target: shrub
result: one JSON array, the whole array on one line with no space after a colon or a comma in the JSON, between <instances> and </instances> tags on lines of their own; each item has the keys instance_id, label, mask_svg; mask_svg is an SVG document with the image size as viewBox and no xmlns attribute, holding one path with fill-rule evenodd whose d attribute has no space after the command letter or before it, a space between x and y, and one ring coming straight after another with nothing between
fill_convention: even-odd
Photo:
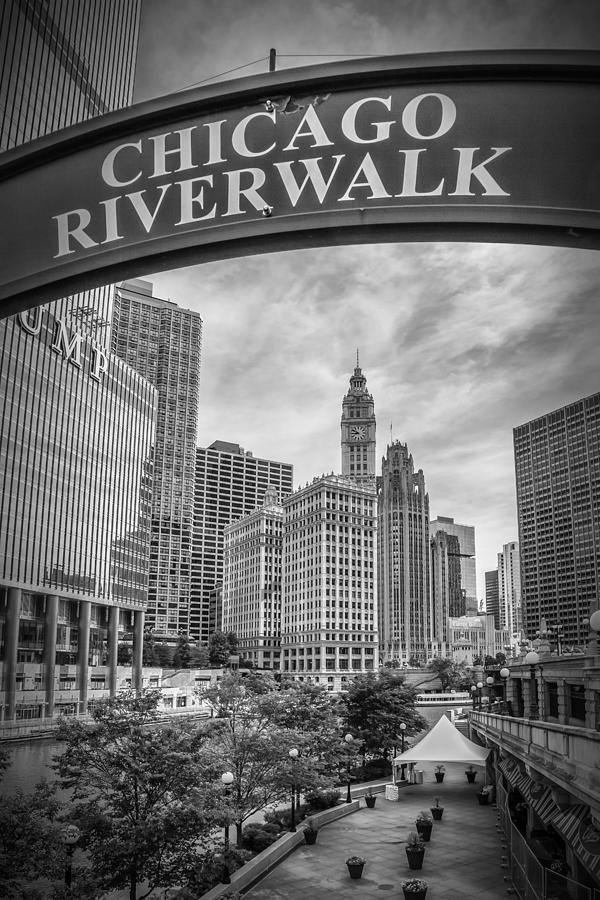
<instances>
[{"instance_id":1,"label":"shrub","mask_svg":"<svg viewBox=\"0 0 600 900\"><path fill-rule=\"evenodd\" d=\"M291 823L291 811L289 807L282 807L272 810L267 810L264 814L265 822L278 825L281 830L289 830ZM295 822L299 823L305 818L308 808L308 803L297 805L295 815Z\"/></svg>"},{"instance_id":2,"label":"shrub","mask_svg":"<svg viewBox=\"0 0 600 900\"><path fill-rule=\"evenodd\" d=\"M277 840L280 834L281 830L278 824L274 823L267 823L263 824L257 823L251 823L243 829L242 838L243 848L256 854L261 852Z\"/></svg>"},{"instance_id":3,"label":"shrub","mask_svg":"<svg viewBox=\"0 0 600 900\"><path fill-rule=\"evenodd\" d=\"M311 810L321 810L333 807L337 804L340 798L340 792L336 789L331 789L327 790L308 792L305 796L306 803Z\"/></svg>"},{"instance_id":4,"label":"shrub","mask_svg":"<svg viewBox=\"0 0 600 900\"><path fill-rule=\"evenodd\" d=\"M417 832L409 832L406 841L405 845L406 849L411 850L419 850L424 849L425 845L421 838Z\"/></svg>"}]
</instances>

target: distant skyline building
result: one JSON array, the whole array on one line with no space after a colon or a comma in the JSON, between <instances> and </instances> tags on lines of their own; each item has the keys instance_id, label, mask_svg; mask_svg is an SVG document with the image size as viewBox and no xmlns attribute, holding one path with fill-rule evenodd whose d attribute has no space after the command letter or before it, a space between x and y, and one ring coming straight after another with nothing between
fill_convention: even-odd
<instances>
[{"instance_id":1,"label":"distant skyline building","mask_svg":"<svg viewBox=\"0 0 600 900\"><path fill-rule=\"evenodd\" d=\"M432 631L433 651L446 656L448 641L448 620L450 616L456 617L465 615L465 599L461 584L459 541L457 535L449 535L442 531L437 531L431 539L431 600L432 618L431 625Z\"/></svg>"},{"instance_id":2,"label":"distant skyline building","mask_svg":"<svg viewBox=\"0 0 600 900\"><path fill-rule=\"evenodd\" d=\"M440 529L447 534L454 535L458 538L459 545L461 580L461 587L464 592L465 600L465 608L462 614L477 615L478 611L476 568L475 530L473 526L456 523L453 517L437 516L430 524L430 532L432 536Z\"/></svg>"},{"instance_id":3,"label":"distant skyline building","mask_svg":"<svg viewBox=\"0 0 600 900\"><path fill-rule=\"evenodd\" d=\"M429 502L422 469L415 472L413 459L406 445L394 440L382 461L382 474L378 481L378 589L380 653L384 662L397 660L401 663L426 662L431 650L433 622L430 593L430 551Z\"/></svg>"},{"instance_id":4,"label":"distant skyline building","mask_svg":"<svg viewBox=\"0 0 600 900\"><path fill-rule=\"evenodd\" d=\"M502 550L498 555L498 593L499 621L500 627L508 631L511 644L516 647L521 639L523 625L522 620L522 609L519 542L510 542L502 546Z\"/></svg>"},{"instance_id":5,"label":"distant skyline building","mask_svg":"<svg viewBox=\"0 0 600 900\"><path fill-rule=\"evenodd\" d=\"M224 528L224 556L222 602L222 628L224 632L233 631L237 636L240 655L258 667L279 670L280 659L282 593L283 510L274 487L267 487L262 506Z\"/></svg>"},{"instance_id":6,"label":"distant skyline building","mask_svg":"<svg viewBox=\"0 0 600 900\"><path fill-rule=\"evenodd\" d=\"M500 627L500 612L499 585L498 568L485 572L485 585L486 591L485 596L486 608L486 612L493 615L496 629Z\"/></svg>"},{"instance_id":7,"label":"distant skyline building","mask_svg":"<svg viewBox=\"0 0 600 900\"><path fill-rule=\"evenodd\" d=\"M175 303L154 297L152 283L135 278L116 287L112 333L113 352L155 386L158 394L158 409L154 463L147 625L160 633L191 633L191 569L194 505L195 465L202 335L202 318L197 312L180 308Z\"/></svg>"},{"instance_id":8,"label":"distant skyline building","mask_svg":"<svg viewBox=\"0 0 600 900\"><path fill-rule=\"evenodd\" d=\"M600 589L600 394L596 393L514 428L514 444L524 629L531 640L540 626L540 620L544 617L549 628L562 625L564 645L582 645L587 639L587 626L583 621L597 607Z\"/></svg>"},{"instance_id":9,"label":"distant skyline building","mask_svg":"<svg viewBox=\"0 0 600 900\"><path fill-rule=\"evenodd\" d=\"M355 675L378 671L377 596L377 537L376 494L374 485L356 483L356 479L335 475L319 477L284 499L283 588L281 630L281 670L293 677L323 685L332 691L342 690Z\"/></svg>"},{"instance_id":10,"label":"distant skyline building","mask_svg":"<svg viewBox=\"0 0 600 900\"><path fill-rule=\"evenodd\" d=\"M262 504L268 487L273 486L280 501L293 492L293 468L291 464L259 458L233 442L215 441L207 448L196 448L195 455L194 508L194 536L192 554L192 574L190 634L206 644L213 629L212 622L220 629L222 624L213 616L211 622L211 597L213 606L218 595L215 591L223 585L224 533L226 526L250 513Z\"/></svg>"},{"instance_id":11,"label":"distant skyline building","mask_svg":"<svg viewBox=\"0 0 600 900\"><path fill-rule=\"evenodd\" d=\"M489 612L483 612L476 616L450 617L449 622L449 638L452 658L458 663L462 662L470 666L474 665L477 658L483 662L486 656L496 657L497 653L506 653L509 648L509 633L504 629L496 629L493 614Z\"/></svg>"},{"instance_id":12,"label":"distant skyline building","mask_svg":"<svg viewBox=\"0 0 600 900\"><path fill-rule=\"evenodd\" d=\"M341 447L342 475L353 477L359 482L375 482L376 470L376 421L373 397L367 390L366 379L359 366L358 351L357 353L357 364L350 379L350 385L342 403L341 432Z\"/></svg>"}]
</instances>

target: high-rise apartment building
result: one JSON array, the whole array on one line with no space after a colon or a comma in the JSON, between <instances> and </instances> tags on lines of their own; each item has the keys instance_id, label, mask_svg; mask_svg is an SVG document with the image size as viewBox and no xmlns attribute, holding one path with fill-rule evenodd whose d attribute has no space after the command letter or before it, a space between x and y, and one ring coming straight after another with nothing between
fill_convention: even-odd
<instances>
[{"instance_id":1,"label":"high-rise apartment building","mask_svg":"<svg viewBox=\"0 0 600 900\"><path fill-rule=\"evenodd\" d=\"M341 437L342 475L352 477L361 482L374 482L376 471L376 422L373 397L367 390L366 379L360 367L357 352L357 364L350 379L350 386L342 402Z\"/></svg>"},{"instance_id":2,"label":"high-rise apartment building","mask_svg":"<svg viewBox=\"0 0 600 900\"><path fill-rule=\"evenodd\" d=\"M563 644L583 644L587 638L587 626L583 621L597 604L600 593L600 392L514 428L514 441L524 630L533 639L543 616L549 628L562 625Z\"/></svg>"},{"instance_id":3,"label":"high-rise apartment building","mask_svg":"<svg viewBox=\"0 0 600 900\"><path fill-rule=\"evenodd\" d=\"M385 661L396 660L400 662L426 661L431 651L432 631L432 614L430 602L430 555L429 502L422 469L415 472L413 460L406 445L395 440L388 448L382 463L382 474L378 482L378 561L379 627L380 651Z\"/></svg>"},{"instance_id":4,"label":"high-rise apartment building","mask_svg":"<svg viewBox=\"0 0 600 900\"><path fill-rule=\"evenodd\" d=\"M0 718L4 734L27 720L32 728L57 714L85 713L89 707L88 690L93 686L96 698L116 691L117 642L119 631L134 629L133 684L140 688L142 637L147 590L150 486L156 410L156 392L146 381L109 353L112 289L100 288L0 321L0 522ZM0 148L3 152L35 138L131 103L141 0L108 0L104 3L74 3L70 0L8 0L0 10Z\"/></svg>"},{"instance_id":5,"label":"high-rise apartment building","mask_svg":"<svg viewBox=\"0 0 600 900\"><path fill-rule=\"evenodd\" d=\"M485 571L485 592L486 612L494 617L495 628L498 629L500 626L500 610L498 569Z\"/></svg>"},{"instance_id":6,"label":"high-rise apartment building","mask_svg":"<svg viewBox=\"0 0 600 900\"><path fill-rule=\"evenodd\" d=\"M498 555L498 600L500 628L507 630L512 645L517 647L522 635L522 613L519 542L510 542L502 546L502 550Z\"/></svg>"},{"instance_id":7,"label":"high-rise apartment building","mask_svg":"<svg viewBox=\"0 0 600 900\"><path fill-rule=\"evenodd\" d=\"M225 527L263 504L267 487L272 486L280 501L293 491L293 465L255 457L237 444L216 440L207 448L196 448L194 499L194 535L192 555L192 577L190 634L203 643L207 642L211 632L211 597L217 596L215 590L223 585L224 539ZM221 628L223 622L215 621L216 628Z\"/></svg>"},{"instance_id":8,"label":"high-rise apartment building","mask_svg":"<svg viewBox=\"0 0 600 900\"><path fill-rule=\"evenodd\" d=\"M274 488L269 486L262 506L226 527L224 531L224 558L222 600L223 630L236 632L240 654L260 668L280 669L280 653L282 586L283 511Z\"/></svg>"},{"instance_id":9,"label":"high-rise apartment building","mask_svg":"<svg viewBox=\"0 0 600 900\"><path fill-rule=\"evenodd\" d=\"M312 483L284 498L283 589L281 632L281 670L295 677L326 686L331 691L342 690L353 676L378 670L377 601L377 536L376 493L373 485L357 483L356 479L331 475L315 478Z\"/></svg>"},{"instance_id":10,"label":"high-rise apartment building","mask_svg":"<svg viewBox=\"0 0 600 900\"><path fill-rule=\"evenodd\" d=\"M202 320L198 313L153 296L151 283L137 279L124 283L116 288L112 334L112 349L117 356L125 361L157 388L158 410L154 462L147 624L159 633L189 633L191 629L191 567L194 503L195 464L201 352Z\"/></svg>"},{"instance_id":11,"label":"high-rise apartment building","mask_svg":"<svg viewBox=\"0 0 600 900\"><path fill-rule=\"evenodd\" d=\"M430 531L432 538L437 531L443 531L447 534L456 536L458 540L461 578L461 586L465 599L465 607L463 611L454 615L477 615L478 611L476 576L475 539L475 527L457 523L452 517L439 516L430 522Z\"/></svg>"},{"instance_id":12,"label":"high-rise apartment building","mask_svg":"<svg viewBox=\"0 0 600 900\"><path fill-rule=\"evenodd\" d=\"M431 626L435 652L443 655L447 655L448 633L448 617L465 616L465 599L461 584L459 541L455 535L449 535L442 531L437 531L431 539L431 607L432 615Z\"/></svg>"}]
</instances>

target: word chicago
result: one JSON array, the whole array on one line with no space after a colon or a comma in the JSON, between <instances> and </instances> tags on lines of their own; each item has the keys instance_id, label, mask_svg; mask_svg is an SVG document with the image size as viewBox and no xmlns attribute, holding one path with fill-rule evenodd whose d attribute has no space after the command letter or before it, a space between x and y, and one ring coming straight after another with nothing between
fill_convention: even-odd
<instances>
[{"instance_id":1,"label":"word chicago","mask_svg":"<svg viewBox=\"0 0 600 900\"><path fill-rule=\"evenodd\" d=\"M102 158L101 178L108 195L90 208L80 207L52 216L56 223L56 258L129 239L133 232L158 236L175 230L215 225L220 220L236 221L245 216L366 206L370 203L389 205L425 199L511 196L502 184L502 158L513 148L461 146L452 138L457 122L457 106L451 97L443 93L420 93L397 109L392 96L363 96L332 117L327 96L308 101L292 124L271 101L233 123L227 119L204 122L116 145Z\"/></svg>"}]
</instances>

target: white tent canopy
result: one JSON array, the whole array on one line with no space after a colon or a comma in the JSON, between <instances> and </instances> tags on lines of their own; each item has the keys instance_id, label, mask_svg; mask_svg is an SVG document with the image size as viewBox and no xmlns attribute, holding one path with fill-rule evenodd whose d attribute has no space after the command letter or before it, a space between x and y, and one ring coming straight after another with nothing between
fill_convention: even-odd
<instances>
[{"instance_id":1,"label":"white tent canopy","mask_svg":"<svg viewBox=\"0 0 600 900\"><path fill-rule=\"evenodd\" d=\"M401 765L405 763L430 762L461 762L465 763L483 765L490 751L466 738L456 727L452 725L447 717L443 715L436 724L423 738L420 742L394 759L394 766Z\"/></svg>"}]
</instances>

